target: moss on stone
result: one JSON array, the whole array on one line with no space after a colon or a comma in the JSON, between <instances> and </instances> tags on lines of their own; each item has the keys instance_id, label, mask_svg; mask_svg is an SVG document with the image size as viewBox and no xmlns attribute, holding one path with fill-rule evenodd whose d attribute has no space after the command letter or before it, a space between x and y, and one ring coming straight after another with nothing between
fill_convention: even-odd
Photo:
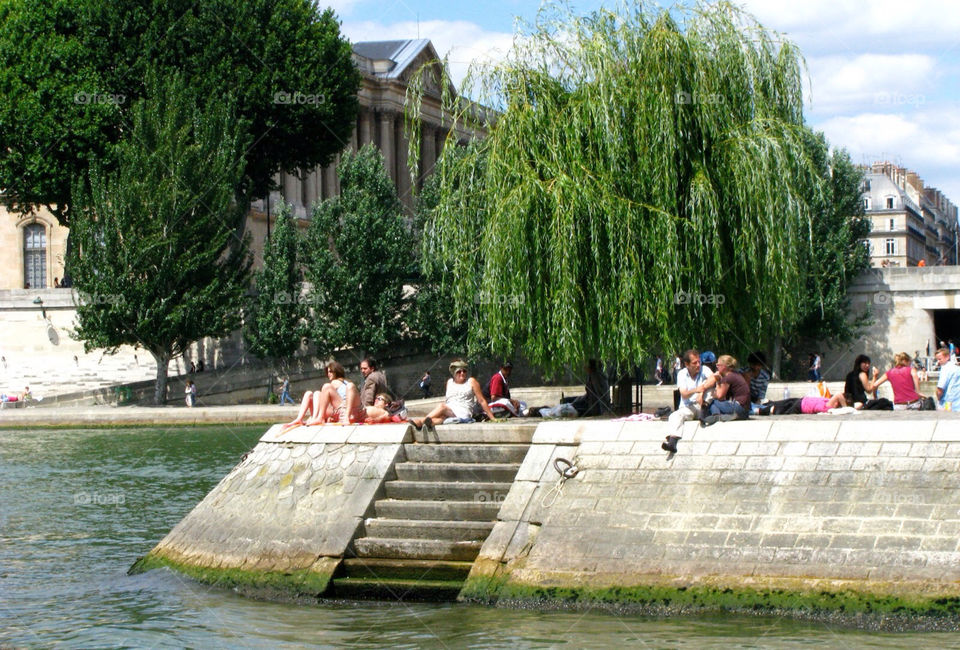
<instances>
[{"instance_id":1,"label":"moss on stone","mask_svg":"<svg viewBox=\"0 0 960 650\"><path fill-rule=\"evenodd\" d=\"M864 614L951 617L960 616L960 596L888 595L850 589L799 591L779 588L757 589L746 587L680 586L660 584L600 587L540 586L507 581L502 578L481 578L468 580L460 597L476 602L511 602L519 604L559 606L572 608L589 605L609 605L618 607L661 608L676 611L724 611L757 613L793 611L799 613L820 613L827 612L853 615Z\"/></svg>"},{"instance_id":2,"label":"moss on stone","mask_svg":"<svg viewBox=\"0 0 960 650\"><path fill-rule=\"evenodd\" d=\"M171 560L152 552L136 561L127 573L133 575L163 567L175 570L203 583L230 589L236 589L246 594L259 595L273 599L285 599L318 598L328 590L337 562L331 561L329 571L319 571L313 568L290 571L255 571L233 568L214 568L197 566Z\"/></svg>"}]
</instances>

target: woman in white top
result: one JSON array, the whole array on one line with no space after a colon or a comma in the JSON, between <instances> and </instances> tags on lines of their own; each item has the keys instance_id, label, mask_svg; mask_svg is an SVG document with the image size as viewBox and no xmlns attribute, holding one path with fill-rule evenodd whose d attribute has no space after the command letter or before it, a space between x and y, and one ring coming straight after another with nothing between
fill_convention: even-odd
<instances>
[{"instance_id":1,"label":"woman in white top","mask_svg":"<svg viewBox=\"0 0 960 650\"><path fill-rule=\"evenodd\" d=\"M359 392L355 384L345 379L345 370L341 363L331 361L326 364L326 372L330 381L319 390L305 392L299 412L294 420L284 425L276 435L298 426L309 426L331 422L346 424L364 422L365 414L359 398ZM308 413L311 417L305 420Z\"/></svg>"},{"instance_id":2,"label":"woman in white top","mask_svg":"<svg viewBox=\"0 0 960 650\"><path fill-rule=\"evenodd\" d=\"M445 403L439 405L424 418L415 418L410 421L418 428L426 423L433 424L441 423L446 419L452 417L463 419L472 418L475 406L479 404L484 413L492 420L496 419L483 395L479 382L469 375L469 366L465 361L458 359L450 364L449 370L453 378L447 381Z\"/></svg>"}]
</instances>

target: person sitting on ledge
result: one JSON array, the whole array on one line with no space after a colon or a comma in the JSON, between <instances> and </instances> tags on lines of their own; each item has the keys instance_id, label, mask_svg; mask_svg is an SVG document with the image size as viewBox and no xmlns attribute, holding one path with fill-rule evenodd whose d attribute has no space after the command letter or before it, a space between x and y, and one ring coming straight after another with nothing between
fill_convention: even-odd
<instances>
[{"instance_id":1,"label":"person sitting on ledge","mask_svg":"<svg viewBox=\"0 0 960 650\"><path fill-rule=\"evenodd\" d=\"M912 365L910 357L906 352L896 353L894 360L895 366L886 372L880 379L876 381L876 386L888 380L894 392L894 410L920 410L925 396L919 393L919 377L917 371Z\"/></svg>"},{"instance_id":2,"label":"person sitting on ledge","mask_svg":"<svg viewBox=\"0 0 960 650\"><path fill-rule=\"evenodd\" d=\"M783 400L768 402L761 407L759 414L764 416L769 415L808 414L823 413L835 408L846 407L847 403L843 395L838 393L829 398L817 396L810 396L799 398L790 398Z\"/></svg>"},{"instance_id":3,"label":"person sitting on ledge","mask_svg":"<svg viewBox=\"0 0 960 650\"><path fill-rule=\"evenodd\" d=\"M709 407L709 415L705 415L705 409L701 409L701 426L709 426L719 421L726 421L738 419L747 419L750 411L750 387L742 375L736 372L737 360L729 355L722 355L716 360L717 369L720 379L715 391L715 398Z\"/></svg>"},{"instance_id":4,"label":"person sitting on ledge","mask_svg":"<svg viewBox=\"0 0 960 650\"><path fill-rule=\"evenodd\" d=\"M473 419L474 409L478 404L491 421L496 418L483 395L481 387L477 380L469 375L469 366L465 361L458 359L450 364L449 371L453 377L447 381L445 402L437 406L424 418L414 418L409 421L418 429L425 425L430 426L442 422L448 418L454 418L466 421Z\"/></svg>"},{"instance_id":5,"label":"person sitting on ledge","mask_svg":"<svg viewBox=\"0 0 960 650\"><path fill-rule=\"evenodd\" d=\"M844 396L847 403L859 409L870 410L893 410L893 404L886 398L876 399L876 389L883 382L878 379L879 370L875 367L871 369L871 359L862 353L856 357L853 368L846 376L844 391Z\"/></svg>"},{"instance_id":6,"label":"person sitting on ledge","mask_svg":"<svg viewBox=\"0 0 960 650\"><path fill-rule=\"evenodd\" d=\"M282 427L280 433L298 426L311 426L336 421L345 424L365 421L366 414L360 403L359 392L355 384L345 379L345 369L339 362L329 361L326 367L326 372L330 381L317 391L306 391L302 400L300 409L296 418ZM309 411L311 417L304 421Z\"/></svg>"},{"instance_id":7,"label":"person sitting on ledge","mask_svg":"<svg viewBox=\"0 0 960 650\"><path fill-rule=\"evenodd\" d=\"M364 414L363 422L367 424L372 424L389 423L394 421L388 408L392 401L392 397L386 393L380 393L375 397L373 405L364 407L363 406Z\"/></svg>"}]
</instances>

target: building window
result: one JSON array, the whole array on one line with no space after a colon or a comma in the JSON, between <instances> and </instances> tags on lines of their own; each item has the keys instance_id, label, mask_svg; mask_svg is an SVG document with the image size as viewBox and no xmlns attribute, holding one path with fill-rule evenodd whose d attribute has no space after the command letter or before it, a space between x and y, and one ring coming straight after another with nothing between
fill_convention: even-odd
<instances>
[{"instance_id":1,"label":"building window","mask_svg":"<svg viewBox=\"0 0 960 650\"><path fill-rule=\"evenodd\" d=\"M863 204L865 212L870 210L870 198L868 197L864 197L863 200Z\"/></svg>"},{"instance_id":2,"label":"building window","mask_svg":"<svg viewBox=\"0 0 960 650\"><path fill-rule=\"evenodd\" d=\"M890 218L888 226L890 231L895 231L896 229L896 222L894 218Z\"/></svg>"},{"instance_id":3,"label":"building window","mask_svg":"<svg viewBox=\"0 0 960 650\"><path fill-rule=\"evenodd\" d=\"M894 198L892 197L887 197L886 200L886 208L889 209L893 209L894 207Z\"/></svg>"},{"instance_id":4,"label":"building window","mask_svg":"<svg viewBox=\"0 0 960 650\"><path fill-rule=\"evenodd\" d=\"M897 251L896 240L891 238L885 239L885 255L896 255Z\"/></svg>"},{"instance_id":5,"label":"building window","mask_svg":"<svg viewBox=\"0 0 960 650\"><path fill-rule=\"evenodd\" d=\"M46 228L42 225L37 223L26 226L23 231L24 235L24 288L46 288Z\"/></svg>"}]
</instances>

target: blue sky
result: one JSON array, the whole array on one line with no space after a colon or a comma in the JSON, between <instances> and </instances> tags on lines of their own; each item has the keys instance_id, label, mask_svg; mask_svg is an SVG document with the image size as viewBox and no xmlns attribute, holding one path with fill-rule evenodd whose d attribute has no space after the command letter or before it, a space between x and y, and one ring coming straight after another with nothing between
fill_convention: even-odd
<instances>
[{"instance_id":1,"label":"blue sky","mask_svg":"<svg viewBox=\"0 0 960 650\"><path fill-rule=\"evenodd\" d=\"M847 148L855 162L868 163L886 159L916 171L926 183L942 190L955 204L960 205L960 0L915 0L907 5L899 0L745 0L741 3L767 27L782 33L799 45L806 58L810 81L805 91L807 122L816 129L824 131L833 146ZM479 57L498 57L510 47L516 16L532 22L541 4L536 0L450 1L428 0L334 0L331 4L342 21L344 33L353 41L429 37L441 56L449 53L454 80L463 75L469 62ZM569 3L581 14L613 3L590 0Z\"/></svg>"}]
</instances>

